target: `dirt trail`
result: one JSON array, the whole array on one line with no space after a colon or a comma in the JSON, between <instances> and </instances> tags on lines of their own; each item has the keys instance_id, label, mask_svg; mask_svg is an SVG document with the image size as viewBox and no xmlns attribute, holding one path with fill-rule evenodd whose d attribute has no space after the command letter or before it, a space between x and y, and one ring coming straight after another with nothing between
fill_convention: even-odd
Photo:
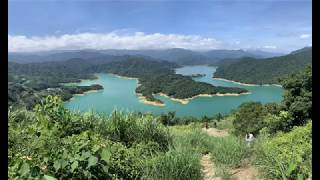
<instances>
[{"instance_id":1,"label":"dirt trail","mask_svg":"<svg viewBox=\"0 0 320 180\"><path fill-rule=\"evenodd\" d=\"M256 168L252 166L248 165L249 166L242 167L235 169L234 169L229 172L233 175L230 177L232 177L238 180L256 180L258 176L258 172Z\"/></svg>"},{"instance_id":2,"label":"dirt trail","mask_svg":"<svg viewBox=\"0 0 320 180\"><path fill-rule=\"evenodd\" d=\"M207 132L209 136L222 137L230 136L229 135L229 133L225 130L220 130L215 128L211 128L205 129L207 128L202 128L203 131Z\"/></svg>"},{"instance_id":3,"label":"dirt trail","mask_svg":"<svg viewBox=\"0 0 320 180\"><path fill-rule=\"evenodd\" d=\"M218 180L222 179L220 177L216 177L215 172L215 167L213 163L210 158L210 156L211 155L207 154L203 156L202 155L201 161L203 177L204 177L204 180Z\"/></svg>"},{"instance_id":4,"label":"dirt trail","mask_svg":"<svg viewBox=\"0 0 320 180\"><path fill-rule=\"evenodd\" d=\"M256 180L258 176L258 172L257 169L249 164L248 164L243 167L240 167L236 169L232 169L228 172L231 174L232 179L241 180ZM211 160L209 154L202 156L201 163L202 167L203 167L202 171L204 176L204 180L219 180L222 178L218 177L215 177L215 169L214 164ZM207 129L203 128L202 130L206 132L210 136L220 137L224 137L229 136L229 134L227 130L221 130L214 128L209 128Z\"/></svg>"}]
</instances>

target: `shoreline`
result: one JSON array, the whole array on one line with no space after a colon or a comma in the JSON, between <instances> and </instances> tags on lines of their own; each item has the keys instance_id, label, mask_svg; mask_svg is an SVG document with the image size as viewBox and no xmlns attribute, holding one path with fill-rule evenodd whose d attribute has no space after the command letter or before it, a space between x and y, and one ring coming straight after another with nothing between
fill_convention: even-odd
<instances>
[{"instance_id":1,"label":"shoreline","mask_svg":"<svg viewBox=\"0 0 320 180\"><path fill-rule=\"evenodd\" d=\"M162 93L152 94L153 95L159 95L170 99L170 100L178 102L184 105L188 104L190 101L198 97L202 97L225 96L238 96L242 95L251 94L250 92L242 93L239 94L235 93L227 93L221 94L223 93L209 94L199 94L189 98L180 99L172 97L169 96L161 92ZM147 100L145 96L144 96L140 93L135 93L138 98L138 100L142 103L149 105L151 105L161 107L165 106L165 104L163 103L152 101ZM273 84L266 84L262 85L250 84L243 83L230 80L221 78L214 78L212 79L227 81L227 82L231 82L246 86L278 86L282 87L281 85ZM137 82L137 86L135 87L139 87L141 85L138 78L129 77L125 76L121 76L116 74L108 73L109 74L118 78L132 80L136 80ZM66 101L70 101L74 100L75 95L76 96L84 96L85 94L97 92L100 90L91 90L84 92L81 94L73 94L72 98Z\"/></svg>"},{"instance_id":2,"label":"shoreline","mask_svg":"<svg viewBox=\"0 0 320 180\"><path fill-rule=\"evenodd\" d=\"M228 82L232 82L240 85L247 86L274 86L283 87L279 84L263 84L261 85L257 84L253 84L243 83L236 81L226 79L222 78L217 78L213 77L213 79L218 80L220 80Z\"/></svg>"},{"instance_id":3,"label":"shoreline","mask_svg":"<svg viewBox=\"0 0 320 180\"><path fill-rule=\"evenodd\" d=\"M169 98L170 100L179 102L184 105L188 104L190 101L198 97L208 97L221 96L219 97L224 96L237 96L251 94L250 92L245 92L247 93L239 93L241 94L233 93L227 93L223 94L219 93L215 94L199 94L189 98L179 99L171 97L163 93L158 93L157 95L163 96Z\"/></svg>"},{"instance_id":4,"label":"shoreline","mask_svg":"<svg viewBox=\"0 0 320 180\"><path fill-rule=\"evenodd\" d=\"M165 97L170 99L170 100L178 102L184 105L188 104L189 102L195 98L199 97L203 97L224 96L237 96L251 94L250 92L245 92L247 93L239 93L241 94L233 93L227 93L223 94L219 93L215 94L200 94L189 98L179 99L171 97L163 93L160 93L154 94L152 95L157 95ZM164 103L160 103L151 101L149 101L140 93L136 93L136 94L138 97L140 102L150 105L159 106L160 106L162 107L166 105Z\"/></svg>"},{"instance_id":5,"label":"shoreline","mask_svg":"<svg viewBox=\"0 0 320 180\"><path fill-rule=\"evenodd\" d=\"M123 79L134 80L138 80L138 78L131 77L116 75L118 74L108 73L109 74L116 77Z\"/></svg>"},{"instance_id":6,"label":"shoreline","mask_svg":"<svg viewBox=\"0 0 320 180\"><path fill-rule=\"evenodd\" d=\"M136 95L141 103L148 104L146 105L151 105L155 106L164 107L165 105L164 103L156 102L147 100L145 96L144 96L140 93L136 93Z\"/></svg>"},{"instance_id":7,"label":"shoreline","mask_svg":"<svg viewBox=\"0 0 320 180\"><path fill-rule=\"evenodd\" d=\"M180 99L171 97L163 93L151 94L154 95L158 95L163 96L170 99L170 100L178 102L184 105L188 104L190 101L191 100L198 97L205 97L222 96L238 96L248 94L252 94L249 92L245 92L247 93L239 93L241 94L233 93L227 93L223 94L219 93L215 94L199 94L195 96L188 98ZM138 96L139 101L145 104L157 106L162 107L166 105L163 103L156 102L147 100L141 93L136 93L136 96ZM126 79L137 80L137 86L135 87L139 87L141 85L138 78L135 78L123 76L109 73L112 75L119 78Z\"/></svg>"},{"instance_id":8,"label":"shoreline","mask_svg":"<svg viewBox=\"0 0 320 180\"><path fill-rule=\"evenodd\" d=\"M72 97L71 98L67 100L69 102L75 99L75 96L83 96L87 94L92 93L98 92L102 90L104 89L102 89L100 90L92 90L86 91L81 94L72 94Z\"/></svg>"}]
</instances>

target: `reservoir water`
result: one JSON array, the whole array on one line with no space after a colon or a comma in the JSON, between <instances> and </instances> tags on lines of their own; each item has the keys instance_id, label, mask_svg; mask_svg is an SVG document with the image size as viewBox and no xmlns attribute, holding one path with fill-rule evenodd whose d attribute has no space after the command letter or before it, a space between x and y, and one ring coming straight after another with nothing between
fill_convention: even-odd
<instances>
[{"instance_id":1,"label":"reservoir water","mask_svg":"<svg viewBox=\"0 0 320 180\"><path fill-rule=\"evenodd\" d=\"M267 86L244 86L237 83L213 79L212 76L216 69L216 67L202 66L187 66L176 69L176 73L185 75L198 74L204 74L207 76L194 78L194 80L210 83L216 86L241 87L249 90L250 94L235 96L224 96L202 97L197 97L193 99L187 104L182 104L179 102L173 101L166 97L156 95L156 98L160 99L165 103L164 107L149 105L140 102L135 93L135 89L137 86L137 80L122 78L109 74L97 74L98 79L85 81L77 84L82 85L99 84L105 88L100 91L83 95L76 95L70 101L65 102L65 106L69 109L73 110L103 112L110 113L116 109L131 112L129 111L152 112L156 114L171 111L176 111L176 116L191 116L200 117L204 115L213 115L219 113L227 113L238 106L242 103L248 101L259 101L263 103L274 102L280 102L284 91L281 87L273 85Z\"/></svg>"}]
</instances>

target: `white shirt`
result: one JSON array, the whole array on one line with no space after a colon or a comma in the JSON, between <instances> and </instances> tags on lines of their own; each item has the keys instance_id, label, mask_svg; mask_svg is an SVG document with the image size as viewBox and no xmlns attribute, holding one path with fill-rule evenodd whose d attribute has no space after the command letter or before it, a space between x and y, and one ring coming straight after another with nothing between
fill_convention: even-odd
<instances>
[{"instance_id":1,"label":"white shirt","mask_svg":"<svg viewBox=\"0 0 320 180\"><path fill-rule=\"evenodd\" d=\"M254 139L254 138L253 134L250 133L248 139L247 136L246 136L245 140L249 142L253 141Z\"/></svg>"}]
</instances>

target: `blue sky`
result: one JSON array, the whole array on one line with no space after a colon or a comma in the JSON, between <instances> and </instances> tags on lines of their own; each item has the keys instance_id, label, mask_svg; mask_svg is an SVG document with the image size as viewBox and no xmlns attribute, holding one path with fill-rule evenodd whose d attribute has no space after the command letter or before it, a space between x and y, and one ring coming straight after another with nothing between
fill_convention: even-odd
<instances>
[{"instance_id":1,"label":"blue sky","mask_svg":"<svg viewBox=\"0 0 320 180\"><path fill-rule=\"evenodd\" d=\"M288 52L312 44L312 20L311 1L303 0L282 0L277 1L265 0L203 1L158 1L111 1L67 0L63 1L55 0L9 0L9 51L29 51L59 49L73 49L82 48L78 44L83 43L86 48L104 49L109 48L134 49L179 47L191 49L258 49L281 52Z\"/></svg>"}]
</instances>

